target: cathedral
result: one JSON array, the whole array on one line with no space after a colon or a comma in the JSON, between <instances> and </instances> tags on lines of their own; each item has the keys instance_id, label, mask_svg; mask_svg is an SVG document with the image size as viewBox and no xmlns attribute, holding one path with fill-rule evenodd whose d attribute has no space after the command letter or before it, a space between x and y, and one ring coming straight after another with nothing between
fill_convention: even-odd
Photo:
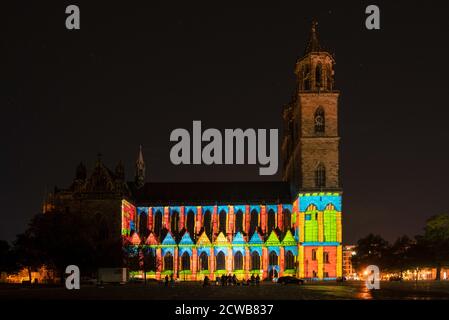
<instances>
[{"instance_id":1,"label":"cathedral","mask_svg":"<svg viewBox=\"0 0 449 320\"><path fill-rule=\"evenodd\" d=\"M342 193L339 180L338 92L334 87L334 57L321 47L318 39L317 25L314 21L304 54L296 61L295 72L297 81L292 101L283 107L282 112L284 127L281 148L283 163L282 181L268 182L216 182L158 183L145 181L145 165L142 148L137 156L135 180L131 182L125 181L123 164L118 164L114 171L108 170L99 157L92 174L88 177L85 166L80 164L76 172L76 178L68 189L55 191L44 204L44 212L59 210L90 210L103 219L109 231L108 236L123 241L123 255L130 257L147 256L145 264L140 260L141 270L132 271L136 275L142 275L144 269L146 278L163 279L167 274L181 280L203 280L206 276L213 280L224 274L235 274L238 279L247 279L253 275L265 280L289 275L308 279L331 280L342 276Z\"/></svg>"}]
</instances>

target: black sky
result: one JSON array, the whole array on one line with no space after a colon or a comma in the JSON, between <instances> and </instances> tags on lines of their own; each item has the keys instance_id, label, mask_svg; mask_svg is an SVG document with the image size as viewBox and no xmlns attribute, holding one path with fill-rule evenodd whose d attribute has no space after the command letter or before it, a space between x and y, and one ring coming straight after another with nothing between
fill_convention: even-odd
<instances>
[{"instance_id":1,"label":"black sky","mask_svg":"<svg viewBox=\"0 0 449 320\"><path fill-rule=\"evenodd\" d=\"M296 58L303 54L313 16L319 20L320 43L332 50L336 58L336 83L340 93L341 170L344 193L344 243L351 243L370 232L379 233L391 240L402 234L412 235L421 232L425 220L431 215L449 211L448 50L447 32L449 7L446 1L351 1L237 2L223 1L194 2L190 1L69 1L17 1L2 10L0 88L1 123L0 192L2 206L0 216L0 239L13 240L16 234L23 231L31 216L39 211L45 190L50 191L54 185L65 187L72 181L77 163L84 160L90 168L100 151L106 164L112 167L120 160L124 161L129 179L133 178L133 167L139 144L143 144L149 178L153 181L185 181L260 180L257 166L172 166L169 159L169 134L175 127L191 128L192 120L202 120L204 127L227 128L281 128L281 107L289 101L295 85L293 70ZM381 8L381 31L369 31L364 28L365 6L376 3ZM81 31L65 30L65 6L76 3L81 8ZM279 175L267 179L280 179Z\"/></svg>"}]
</instances>

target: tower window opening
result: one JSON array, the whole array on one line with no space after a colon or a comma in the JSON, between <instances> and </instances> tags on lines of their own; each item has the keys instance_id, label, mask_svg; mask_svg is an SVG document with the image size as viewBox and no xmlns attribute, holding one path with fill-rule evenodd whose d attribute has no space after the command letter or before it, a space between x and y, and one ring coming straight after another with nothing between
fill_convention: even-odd
<instances>
[{"instance_id":1,"label":"tower window opening","mask_svg":"<svg viewBox=\"0 0 449 320\"><path fill-rule=\"evenodd\" d=\"M316 188L321 188L325 187L326 183L326 171L324 166L321 162L317 167L315 171L315 184Z\"/></svg>"},{"instance_id":2,"label":"tower window opening","mask_svg":"<svg viewBox=\"0 0 449 320\"><path fill-rule=\"evenodd\" d=\"M315 70L315 79L316 87L319 88L322 86L322 67L321 63L318 63Z\"/></svg>"}]
</instances>

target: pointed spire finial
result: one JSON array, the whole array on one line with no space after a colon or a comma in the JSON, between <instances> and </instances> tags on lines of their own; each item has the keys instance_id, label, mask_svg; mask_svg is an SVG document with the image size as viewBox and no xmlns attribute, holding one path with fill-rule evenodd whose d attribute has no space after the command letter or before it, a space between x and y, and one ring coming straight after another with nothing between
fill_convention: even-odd
<instances>
[{"instance_id":1,"label":"pointed spire finial","mask_svg":"<svg viewBox=\"0 0 449 320\"><path fill-rule=\"evenodd\" d=\"M136 170L135 181L138 188L142 187L144 185L145 181L145 164L143 156L142 144L139 147L139 152L138 157L136 161Z\"/></svg>"},{"instance_id":2,"label":"pointed spire finial","mask_svg":"<svg viewBox=\"0 0 449 320\"><path fill-rule=\"evenodd\" d=\"M312 21L310 36L310 38L305 51L305 54L307 54L311 52L316 52L321 51L321 47L319 43L318 36L318 30L317 32L318 27L318 23L316 19L314 18Z\"/></svg>"}]
</instances>

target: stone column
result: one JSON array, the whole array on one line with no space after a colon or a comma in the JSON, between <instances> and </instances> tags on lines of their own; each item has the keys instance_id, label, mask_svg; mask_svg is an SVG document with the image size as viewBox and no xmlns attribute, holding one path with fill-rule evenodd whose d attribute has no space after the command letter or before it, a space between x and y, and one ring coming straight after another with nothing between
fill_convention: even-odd
<instances>
[{"instance_id":1,"label":"stone column","mask_svg":"<svg viewBox=\"0 0 449 320\"><path fill-rule=\"evenodd\" d=\"M245 207L245 211L244 228L244 232L248 234L249 233L250 227L250 205L246 205ZM248 235L246 241L250 241L249 240L250 235Z\"/></svg>"},{"instance_id":2,"label":"stone column","mask_svg":"<svg viewBox=\"0 0 449 320\"><path fill-rule=\"evenodd\" d=\"M193 247L192 250L192 255L191 260L190 269L192 273L191 278L191 280L197 280L198 261L197 249L198 248Z\"/></svg>"},{"instance_id":3,"label":"stone column","mask_svg":"<svg viewBox=\"0 0 449 320\"><path fill-rule=\"evenodd\" d=\"M215 275L214 277L215 267L215 261L214 248L212 247L210 247L209 261L209 265L210 279L214 281L215 281ZM214 209L215 211L217 210L215 209Z\"/></svg>"},{"instance_id":4,"label":"stone column","mask_svg":"<svg viewBox=\"0 0 449 320\"><path fill-rule=\"evenodd\" d=\"M213 227L213 235L217 234L218 230L218 215L217 211L218 209L216 205L215 205L213 209L213 213L212 217L213 223L212 221ZM208 239L212 242L215 240L213 239ZM214 236L211 237L214 238Z\"/></svg>"},{"instance_id":5,"label":"stone column","mask_svg":"<svg viewBox=\"0 0 449 320\"><path fill-rule=\"evenodd\" d=\"M226 257L226 269L228 274L233 272L233 252L231 247L228 247L228 249Z\"/></svg>"},{"instance_id":6,"label":"stone column","mask_svg":"<svg viewBox=\"0 0 449 320\"><path fill-rule=\"evenodd\" d=\"M268 266L269 262L268 257L268 249L267 247L263 247L262 250L262 264L263 272L262 279L266 279L268 276Z\"/></svg>"},{"instance_id":7,"label":"stone column","mask_svg":"<svg viewBox=\"0 0 449 320\"><path fill-rule=\"evenodd\" d=\"M283 276L284 275L285 265L285 248L281 246L280 248L279 261L279 265L280 269L279 272L279 276Z\"/></svg>"},{"instance_id":8,"label":"stone column","mask_svg":"<svg viewBox=\"0 0 449 320\"><path fill-rule=\"evenodd\" d=\"M183 230L181 229L185 228L185 208L184 206L180 206L180 213L179 226L179 230ZM192 238L192 235L191 236Z\"/></svg>"},{"instance_id":9,"label":"stone column","mask_svg":"<svg viewBox=\"0 0 449 320\"><path fill-rule=\"evenodd\" d=\"M196 228L196 232L198 235L202 227L202 208L201 206L197 206L197 219Z\"/></svg>"},{"instance_id":10,"label":"stone column","mask_svg":"<svg viewBox=\"0 0 449 320\"><path fill-rule=\"evenodd\" d=\"M148 222L147 220L148 226L147 224L148 230L152 232L153 230L153 212L152 207L149 207L148 210Z\"/></svg>"},{"instance_id":11,"label":"stone column","mask_svg":"<svg viewBox=\"0 0 449 320\"><path fill-rule=\"evenodd\" d=\"M279 229L284 231L283 226L283 218L284 220L283 208L282 204L278 204L277 209L278 218L277 225Z\"/></svg>"},{"instance_id":12,"label":"stone column","mask_svg":"<svg viewBox=\"0 0 449 320\"><path fill-rule=\"evenodd\" d=\"M244 268L245 272L244 276L245 278L243 279L247 279L251 276L249 274L250 266L250 261L251 257L249 247L245 247L245 253Z\"/></svg>"},{"instance_id":13,"label":"stone column","mask_svg":"<svg viewBox=\"0 0 449 320\"><path fill-rule=\"evenodd\" d=\"M297 218L299 221L298 226L299 224L299 239L302 244L304 241L304 232L305 234L304 226L304 222L305 216L304 218L304 213L300 212L298 212Z\"/></svg>"},{"instance_id":14,"label":"stone column","mask_svg":"<svg viewBox=\"0 0 449 320\"><path fill-rule=\"evenodd\" d=\"M267 229L266 223L267 225L266 209L265 205L261 205L260 215L260 220L259 224L261 228L263 233L265 234L266 232L266 227Z\"/></svg>"},{"instance_id":15,"label":"stone column","mask_svg":"<svg viewBox=\"0 0 449 320\"><path fill-rule=\"evenodd\" d=\"M230 205L228 207L228 218L227 231L228 241L232 241L232 236L234 232L234 206Z\"/></svg>"},{"instance_id":16,"label":"stone column","mask_svg":"<svg viewBox=\"0 0 449 320\"><path fill-rule=\"evenodd\" d=\"M323 242L324 240L324 231L323 214L324 214L323 211L319 211L318 214L318 240L319 242Z\"/></svg>"},{"instance_id":17,"label":"stone column","mask_svg":"<svg viewBox=\"0 0 449 320\"><path fill-rule=\"evenodd\" d=\"M165 207L164 208L164 227L170 231L170 226L169 207L167 206Z\"/></svg>"},{"instance_id":18,"label":"stone column","mask_svg":"<svg viewBox=\"0 0 449 320\"><path fill-rule=\"evenodd\" d=\"M322 280L323 276L324 267L323 262L323 246L319 246L317 249L316 253L317 259L317 266L318 268L317 273L317 277Z\"/></svg>"},{"instance_id":19,"label":"stone column","mask_svg":"<svg viewBox=\"0 0 449 320\"><path fill-rule=\"evenodd\" d=\"M181 259L179 259L178 254L178 247L176 247L174 248L173 263L173 268L174 278L177 279L178 277L178 270L180 269L179 267L179 263Z\"/></svg>"},{"instance_id":20,"label":"stone column","mask_svg":"<svg viewBox=\"0 0 449 320\"><path fill-rule=\"evenodd\" d=\"M297 270L296 270L298 278L304 278L305 274L304 269L305 268L304 261L304 247L298 244L298 249L297 266Z\"/></svg>"},{"instance_id":21,"label":"stone column","mask_svg":"<svg viewBox=\"0 0 449 320\"><path fill-rule=\"evenodd\" d=\"M157 265L156 272L156 279L159 280L161 279L161 275L162 267L163 264L161 252L161 248L156 248L156 267Z\"/></svg>"},{"instance_id":22,"label":"stone column","mask_svg":"<svg viewBox=\"0 0 449 320\"><path fill-rule=\"evenodd\" d=\"M338 277L342 277L342 246L340 245L337 246L337 250L336 257L337 255L336 262L336 276Z\"/></svg>"}]
</instances>

